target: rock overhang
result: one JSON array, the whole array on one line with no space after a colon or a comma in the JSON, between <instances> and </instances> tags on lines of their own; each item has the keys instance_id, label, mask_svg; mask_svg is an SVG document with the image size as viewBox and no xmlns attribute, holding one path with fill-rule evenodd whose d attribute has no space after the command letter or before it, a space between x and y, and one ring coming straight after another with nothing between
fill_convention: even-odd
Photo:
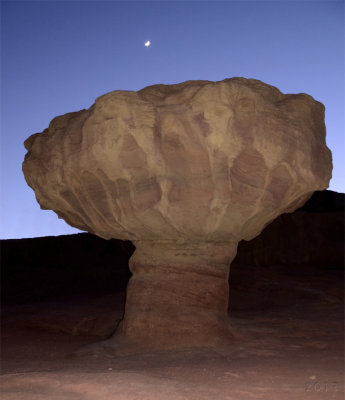
<instances>
[{"instance_id":1,"label":"rock overhang","mask_svg":"<svg viewBox=\"0 0 345 400\"><path fill-rule=\"evenodd\" d=\"M142 240L233 241L252 238L280 213L292 211L309 198L313 191L327 188L331 173L331 156L325 142L324 106L306 94L284 95L276 88L253 79L231 78L223 81L189 81L174 85L153 85L138 91L114 91L99 97L90 109L63 115L54 119L43 133L31 136L24 144L29 151L22 168L28 183L35 191L37 199L43 208L52 209L72 226L95 233L106 238L114 237L122 239Z\"/></svg>"}]
</instances>

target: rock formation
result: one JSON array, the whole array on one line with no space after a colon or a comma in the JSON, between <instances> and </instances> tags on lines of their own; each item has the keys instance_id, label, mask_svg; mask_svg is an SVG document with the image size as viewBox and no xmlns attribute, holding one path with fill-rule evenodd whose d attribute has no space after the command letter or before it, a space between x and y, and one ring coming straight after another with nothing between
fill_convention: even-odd
<instances>
[{"instance_id":1,"label":"rock formation","mask_svg":"<svg viewBox=\"0 0 345 400\"><path fill-rule=\"evenodd\" d=\"M137 248L130 260L130 269L133 275L128 284L125 316L112 341L125 342L131 346L166 348L195 345L214 345L229 338L230 332L227 318L229 265L236 254L237 243L242 239L250 240L279 215L299 208L315 191L327 188L331 175L331 155L325 143L324 106L306 94L284 95L278 89L253 79L233 78L219 82L190 81L175 85L153 85L137 92L115 91L100 97L90 109L68 114L55 118L44 132L33 135L24 142L28 151L23 164L24 177L34 190L41 208L53 210L69 224L107 239L114 238L133 241Z\"/></svg>"}]
</instances>

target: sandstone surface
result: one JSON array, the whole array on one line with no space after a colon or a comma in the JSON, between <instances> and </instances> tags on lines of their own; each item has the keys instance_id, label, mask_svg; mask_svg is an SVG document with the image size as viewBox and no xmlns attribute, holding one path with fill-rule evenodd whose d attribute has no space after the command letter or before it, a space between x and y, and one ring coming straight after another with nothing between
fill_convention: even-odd
<instances>
[{"instance_id":1,"label":"sandstone surface","mask_svg":"<svg viewBox=\"0 0 345 400\"><path fill-rule=\"evenodd\" d=\"M128 286L125 317L118 330L118 336L124 337L132 343L166 347L182 346L183 342L203 345L215 343L231 336L227 320L227 287L229 264L235 256L238 241L251 239L280 214L292 211L301 206L315 191L327 188L332 171L331 154L325 142L324 106L306 94L284 95L277 89L254 79L232 78L220 82L190 81L175 85L153 85L137 92L115 91L100 97L90 109L55 118L44 132L31 136L25 143L28 153L22 166L27 182L35 191L37 199L43 209L52 209L71 225L106 238L131 239L137 248L129 263L133 275ZM183 308L186 313L176 313Z\"/></svg>"},{"instance_id":2,"label":"sandstone surface","mask_svg":"<svg viewBox=\"0 0 345 400\"><path fill-rule=\"evenodd\" d=\"M303 204L313 191L326 189L331 176L331 155L325 144L324 106L306 94L284 95L277 89L256 80L240 78L232 78L220 82L190 81L175 85L153 85L138 92L115 91L99 97L91 109L56 117L42 134L33 135L24 143L28 151L23 167L27 182L34 189L38 201L43 209L52 209L71 225L102 237L130 240L235 241L254 238L267 223L283 212L290 211Z\"/></svg>"}]
</instances>

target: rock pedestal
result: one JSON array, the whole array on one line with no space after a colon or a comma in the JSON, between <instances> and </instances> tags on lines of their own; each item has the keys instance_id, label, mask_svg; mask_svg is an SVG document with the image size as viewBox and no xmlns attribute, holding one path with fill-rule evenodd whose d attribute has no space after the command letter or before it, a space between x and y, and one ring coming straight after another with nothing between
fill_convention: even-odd
<instances>
[{"instance_id":1,"label":"rock pedestal","mask_svg":"<svg viewBox=\"0 0 345 400\"><path fill-rule=\"evenodd\" d=\"M215 345L221 341L231 338L231 334L227 312L229 292L228 283L229 266L236 253L237 244L231 243L189 243L159 242L155 243L135 242L136 250L130 261L130 269L133 274L127 288L125 316L117 331L115 339L122 336L135 345L150 347L160 347L164 348L180 346L185 347L196 345Z\"/></svg>"},{"instance_id":2,"label":"rock pedestal","mask_svg":"<svg viewBox=\"0 0 345 400\"><path fill-rule=\"evenodd\" d=\"M331 154L325 143L324 106L306 94L285 95L276 88L253 79L233 78L219 82L189 81L174 85L154 85L136 92L115 91L100 97L90 109L68 114L55 118L44 132L30 136L24 144L28 150L23 166L25 178L34 191L41 208L53 210L69 224L107 239L114 238L133 241L138 247L131 260L132 277L129 284L125 317L117 335L133 342L168 348L188 343L199 345L215 342L227 333L227 282L228 266L234 256L238 241L252 239L280 214L293 211L302 205L314 192L328 187L332 169Z\"/></svg>"}]
</instances>

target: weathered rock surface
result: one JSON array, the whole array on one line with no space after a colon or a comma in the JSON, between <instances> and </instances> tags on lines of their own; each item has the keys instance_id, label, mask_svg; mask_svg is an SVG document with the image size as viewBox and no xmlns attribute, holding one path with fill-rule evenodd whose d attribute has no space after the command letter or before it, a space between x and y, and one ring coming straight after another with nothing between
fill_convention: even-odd
<instances>
[{"instance_id":1,"label":"weathered rock surface","mask_svg":"<svg viewBox=\"0 0 345 400\"><path fill-rule=\"evenodd\" d=\"M24 144L28 150L23 167L27 182L33 189L42 208L53 210L71 225L105 238L115 238L128 240L232 241L247 240L256 236L266 224L283 212L298 208L309 198L313 191L327 188L331 173L331 155L325 144L324 106L306 94L284 95L278 89L253 79L233 78L220 82L190 81L175 85L154 85L138 92L114 91L98 98L90 109L64 115L54 119L43 133L31 136Z\"/></svg>"},{"instance_id":2,"label":"weathered rock surface","mask_svg":"<svg viewBox=\"0 0 345 400\"><path fill-rule=\"evenodd\" d=\"M132 239L137 249L129 264L134 275L129 284L125 317L118 332L132 342L165 347L187 343L204 344L229 336L227 320L227 293L228 265L236 254L237 243L243 239L248 240L258 235L265 226L282 213L293 211L304 203L314 191L327 188L331 175L331 155L325 143L324 106L306 94L284 95L277 89L254 79L234 78L219 82L190 81L175 85L155 85L136 92L115 91L98 98L90 109L55 118L43 133L31 136L25 143L28 153L22 166L27 182L35 191L36 197L42 208L52 209L69 224L105 238ZM180 296L164 295L170 288L175 292L179 288ZM176 309L184 309L187 313L177 314ZM156 296L156 289L161 291L161 296ZM192 313L192 322L187 322Z\"/></svg>"}]
</instances>

